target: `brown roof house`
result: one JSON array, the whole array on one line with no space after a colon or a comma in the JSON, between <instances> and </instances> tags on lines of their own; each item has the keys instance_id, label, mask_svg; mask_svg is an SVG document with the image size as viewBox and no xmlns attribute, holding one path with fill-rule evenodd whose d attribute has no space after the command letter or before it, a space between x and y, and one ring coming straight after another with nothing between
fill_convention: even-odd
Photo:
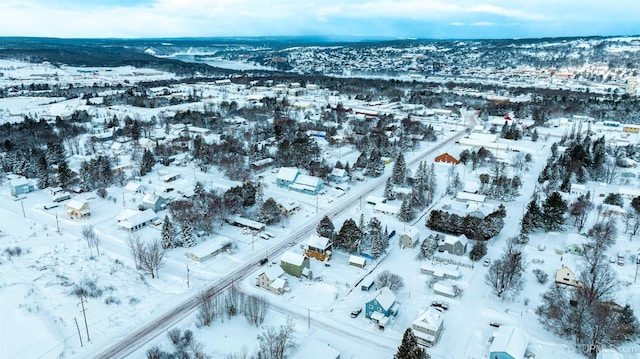
<instances>
[{"instance_id":1,"label":"brown roof house","mask_svg":"<svg viewBox=\"0 0 640 359\"><path fill-rule=\"evenodd\" d=\"M434 162L439 163L447 163L457 165L460 161L453 156L446 152L437 156L436 155Z\"/></svg>"}]
</instances>

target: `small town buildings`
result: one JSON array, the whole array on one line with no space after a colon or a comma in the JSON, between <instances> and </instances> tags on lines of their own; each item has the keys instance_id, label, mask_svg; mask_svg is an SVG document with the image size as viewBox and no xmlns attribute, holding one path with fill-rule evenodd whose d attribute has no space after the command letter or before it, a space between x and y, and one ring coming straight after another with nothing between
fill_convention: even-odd
<instances>
[{"instance_id":1,"label":"small town buildings","mask_svg":"<svg viewBox=\"0 0 640 359\"><path fill-rule=\"evenodd\" d=\"M358 256L350 255L348 265L354 267L364 269L364 268L366 265L366 259L363 257Z\"/></svg>"},{"instance_id":2,"label":"small town buildings","mask_svg":"<svg viewBox=\"0 0 640 359\"><path fill-rule=\"evenodd\" d=\"M266 226L265 224L255 221L239 216L233 216L225 220L229 223L235 226L248 229L259 232L264 230Z\"/></svg>"},{"instance_id":3,"label":"small town buildings","mask_svg":"<svg viewBox=\"0 0 640 359\"><path fill-rule=\"evenodd\" d=\"M280 265L284 271L288 274L299 278L302 277L310 278L311 276L310 261L308 257L303 254L301 254L289 251L286 251L281 258Z\"/></svg>"},{"instance_id":4,"label":"small town buildings","mask_svg":"<svg viewBox=\"0 0 640 359\"><path fill-rule=\"evenodd\" d=\"M424 274L435 277L445 279L457 279L461 278L460 272L448 266L443 264L439 265L434 265L426 263L421 266L420 270L422 274Z\"/></svg>"},{"instance_id":5,"label":"small town buildings","mask_svg":"<svg viewBox=\"0 0 640 359\"><path fill-rule=\"evenodd\" d=\"M495 333L490 348L490 352L489 359L524 359L524 358L529 341L529 337L527 334L517 327L511 326L501 326Z\"/></svg>"},{"instance_id":6,"label":"small town buildings","mask_svg":"<svg viewBox=\"0 0 640 359\"><path fill-rule=\"evenodd\" d=\"M342 183L349 182L349 177L348 173L345 169L335 168L331 171L330 177L330 181L336 183Z\"/></svg>"},{"instance_id":7,"label":"small town buildings","mask_svg":"<svg viewBox=\"0 0 640 359\"><path fill-rule=\"evenodd\" d=\"M460 163L460 161L456 158L448 153L444 153L439 155L435 157L434 162L437 163L444 163L456 165Z\"/></svg>"},{"instance_id":8,"label":"small town buildings","mask_svg":"<svg viewBox=\"0 0 640 359\"><path fill-rule=\"evenodd\" d=\"M281 167L276 177L276 185L281 188L287 188L294 183L296 179L299 174L299 170L295 168L289 167Z\"/></svg>"},{"instance_id":9,"label":"small town buildings","mask_svg":"<svg viewBox=\"0 0 640 359\"><path fill-rule=\"evenodd\" d=\"M279 202L277 203L278 207L279 208L282 215L287 216L291 215L297 211L300 207L298 203L293 201L288 201L284 202Z\"/></svg>"},{"instance_id":10,"label":"small town buildings","mask_svg":"<svg viewBox=\"0 0 640 359\"><path fill-rule=\"evenodd\" d=\"M564 266L556 271L556 278L555 280L556 284L563 284L575 287L581 287L582 285L575 277L575 273L567 267L563 265Z\"/></svg>"},{"instance_id":11,"label":"small town buildings","mask_svg":"<svg viewBox=\"0 0 640 359\"><path fill-rule=\"evenodd\" d=\"M572 183L570 186L570 194L573 195L577 196L581 196L587 193L589 191L588 190L584 184L582 184Z\"/></svg>"},{"instance_id":12,"label":"small town buildings","mask_svg":"<svg viewBox=\"0 0 640 359\"><path fill-rule=\"evenodd\" d=\"M320 261L327 261L331 259L332 251L332 243L330 239L326 237L320 236L316 234L312 234L309 238L305 247L305 255L310 258L314 258Z\"/></svg>"},{"instance_id":13,"label":"small town buildings","mask_svg":"<svg viewBox=\"0 0 640 359\"><path fill-rule=\"evenodd\" d=\"M461 256L465 254L467 249L468 243L468 238L463 234L457 236L449 235L445 235L444 239L438 244L438 251L443 252L445 251L452 254Z\"/></svg>"},{"instance_id":14,"label":"small town buildings","mask_svg":"<svg viewBox=\"0 0 640 359\"><path fill-rule=\"evenodd\" d=\"M455 291L452 285L440 282L438 282L433 285L433 289L434 293L435 294L451 298L454 298L456 295Z\"/></svg>"},{"instance_id":15,"label":"small town buildings","mask_svg":"<svg viewBox=\"0 0 640 359\"><path fill-rule=\"evenodd\" d=\"M131 181L124 187L125 191L132 193L143 193L144 189L144 186L139 182Z\"/></svg>"},{"instance_id":16,"label":"small town buildings","mask_svg":"<svg viewBox=\"0 0 640 359\"><path fill-rule=\"evenodd\" d=\"M486 217L490 214L494 212L494 207L490 205L483 203L472 201L468 201L466 207L467 215L475 217L480 219L484 219Z\"/></svg>"},{"instance_id":17,"label":"small town buildings","mask_svg":"<svg viewBox=\"0 0 640 359\"><path fill-rule=\"evenodd\" d=\"M299 348L291 359L340 359L340 352L334 348L329 345L314 339L310 339Z\"/></svg>"},{"instance_id":18,"label":"small town buildings","mask_svg":"<svg viewBox=\"0 0 640 359\"><path fill-rule=\"evenodd\" d=\"M366 197L366 200L367 204L371 204L375 206L376 205L382 203L386 203L386 198L377 196L370 195Z\"/></svg>"},{"instance_id":19,"label":"small town buildings","mask_svg":"<svg viewBox=\"0 0 640 359\"><path fill-rule=\"evenodd\" d=\"M393 216L397 216L400 211L400 207L398 206L392 205L385 203L379 203L374 206L374 210L376 213L380 213Z\"/></svg>"},{"instance_id":20,"label":"small town buildings","mask_svg":"<svg viewBox=\"0 0 640 359\"><path fill-rule=\"evenodd\" d=\"M436 344L442 332L444 319L444 313L437 308L431 307L423 313L415 320L412 323L412 330L417 339L419 345L430 347Z\"/></svg>"},{"instance_id":21,"label":"small town buildings","mask_svg":"<svg viewBox=\"0 0 640 359\"><path fill-rule=\"evenodd\" d=\"M260 273L256 279L256 285L259 287L264 288L270 291L275 294L284 294L287 284L286 279L280 277L284 274L284 270L280 266L274 265L265 270Z\"/></svg>"},{"instance_id":22,"label":"small town buildings","mask_svg":"<svg viewBox=\"0 0 640 359\"><path fill-rule=\"evenodd\" d=\"M487 196L483 195L472 193L461 191L459 191L456 196L457 201L470 201L482 203L485 201L486 197Z\"/></svg>"},{"instance_id":23,"label":"small town buildings","mask_svg":"<svg viewBox=\"0 0 640 359\"><path fill-rule=\"evenodd\" d=\"M191 252L186 253L185 256L195 261L199 262L203 262L227 250L232 246L232 241L228 238L223 236L219 236L208 240L191 248Z\"/></svg>"},{"instance_id":24,"label":"small town buildings","mask_svg":"<svg viewBox=\"0 0 640 359\"><path fill-rule=\"evenodd\" d=\"M164 197L150 193L144 195L142 202L142 207L145 209L150 209L156 212L166 209L166 200Z\"/></svg>"},{"instance_id":25,"label":"small town buildings","mask_svg":"<svg viewBox=\"0 0 640 359\"><path fill-rule=\"evenodd\" d=\"M399 246L402 248L414 248L418 244L420 240L419 235L419 230L412 226L405 226L404 231L399 237Z\"/></svg>"},{"instance_id":26,"label":"small town buildings","mask_svg":"<svg viewBox=\"0 0 640 359\"><path fill-rule=\"evenodd\" d=\"M396 297L390 289L385 286L377 291L372 299L365 304L365 313L366 317L371 319L383 328L388 321L390 316L397 316L399 305L396 301Z\"/></svg>"},{"instance_id":27,"label":"small town buildings","mask_svg":"<svg viewBox=\"0 0 640 359\"><path fill-rule=\"evenodd\" d=\"M35 187L31 181L24 177L20 176L16 176L9 180L10 189L12 196L16 196L34 191Z\"/></svg>"},{"instance_id":28,"label":"small town buildings","mask_svg":"<svg viewBox=\"0 0 640 359\"><path fill-rule=\"evenodd\" d=\"M324 184L320 178L302 174L298 169L290 167L281 167L276 177L276 185L281 188L285 188L307 194L315 195L321 192L324 188Z\"/></svg>"},{"instance_id":29,"label":"small town buildings","mask_svg":"<svg viewBox=\"0 0 640 359\"><path fill-rule=\"evenodd\" d=\"M127 230L131 232L136 231L152 223L156 217L156 213L151 209L147 209L143 211L126 210L116 217L116 219L118 222L118 227Z\"/></svg>"},{"instance_id":30,"label":"small town buildings","mask_svg":"<svg viewBox=\"0 0 640 359\"><path fill-rule=\"evenodd\" d=\"M68 216L71 218L83 219L84 218L90 216L91 213L89 205L85 202L83 202L76 200L71 200L65 204L65 208Z\"/></svg>"}]
</instances>

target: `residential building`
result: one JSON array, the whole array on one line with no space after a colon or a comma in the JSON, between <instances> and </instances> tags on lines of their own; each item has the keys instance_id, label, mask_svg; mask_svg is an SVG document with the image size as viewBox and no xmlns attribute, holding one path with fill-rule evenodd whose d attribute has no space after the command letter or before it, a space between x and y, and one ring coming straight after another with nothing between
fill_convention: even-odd
<instances>
[{"instance_id":1,"label":"residential building","mask_svg":"<svg viewBox=\"0 0 640 359\"><path fill-rule=\"evenodd\" d=\"M73 218L82 219L91 215L90 209L87 203L76 200L70 200L65 206L66 211L69 218Z\"/></svg>"},{"instance_id":2,"label":"residential building","mask_svg":"<svg viewBox=\"0 0 640 359\"><path fill-rule=\"evenodd\" d=\"M349 182L349 177L348 172L344 169L334 168L330 174L330 178L331 182L338 183L342 183Z\"/></svg>"},{"instance_id":3,"label":"residential building","mask_svg":"<svg viewBox=\"0 0 640 359\"><path fill-rule=\"evenodd\" d=\"M422 274L424 274L435 277L445 279L458 279L462 276L459 271L452 268L445 264L439 264L437 265L426 263L421 266L420 270Z\"/></svg>"},{"instance_id":4,"label":"residential building","mask_svg":"<svg viewBox=\"0 0 640 359\"><path fill-rule=\"evenodd\" d=\"M444 239L438 244L438 251L442 252L445 251L449 253L461 256L465 254L467 249L468 243L468 238L463 234L457 236L449 235L445 235Z\"/></svg>"},{"instance_id":5,"label":"residential building","mask_svg":"<svg viewBox=\"0 0 640 359\"><path fill-rule=\"evenodd\" d=\"M421 314L417 319L412 322L412 330L417 339L419 345L430 347L436 344L442 332L444 319L444 314L440 309L431 307Z\"/></svg>"},{"instance_id":6,"label":"residential building","mask_svg":"<svg viewBox=\"0 0 640 359\"><path fill-rule=\"evenodd\" d=\"M414 248L418 244L420 240L419 235L419 230L412 226L405 226L404 231L399 237L399 246L402 248Z\"/></svg>"},{"instance_id":7,"label":"residential building","mask_svg":"<svg viewBox=\"0 0 640 359\"><path fill-rule=\"evenodd\" d=\"M296 179L299 174L299 170L295 168L289 167L281 167L276 177L276 183L278 187L283 188L287 188L294 183Z\"/></svg>"},{"instance_id":8,"label":"residential building","mask_svg":"<svg viewBox=\"0 0 640 359\"><path fill-rule=\"evenodd\" d=\"M308 257L303 254L301 254L289 251L286 251L281 258L280 265L285 272L290 275L297 277L302 277L311 278L310 261Z\"/></svg>"},{"instance_id":9,"label":"residential building","mask_svg":"<svg viewBox=\"0 0 640 359\"><path fill-rule=\"evenodd\" d=\"M260 287L268 290L275 294L280 294L284 293L286 289L287 283L286 279L280 277L284 274L284 270L279 266L275 265L265 270L260 273L256 279L256 285Z\"/></svg>"},{"instance_id":10,"label":"residential building","mask_svg":"<svg viewBox=\"0 0 640 359\"><path fill-rule=\"evenodd\" d=\"M310 339L303 344L293 355L292 359L340 359L340 352L328 344L326 344L314 339Z\"/></svg>"},{"instance_id":11,"label":"residential building","mask_svg":"<svg viewBox=\"0 0 640 359\"><path fill-rule=\"evenodd\" d=\"M390 316L396 316L398 311L399 305L396 301L396 297L387 286L376 291L375 296L365 304L365 313L366 317L371 319L383 327L388 321Z\"/></svg>"},{"instance_id":12,"label":"residential building","mask_svg":"<svg viewBox=\"0 0 640 359\"><path fill-rule=\"evenodd\" d=\"M156 212L166 209L166 200L164 197L150 193L144 195L142 202L142 207L145 209L150 209Z\"/></svg>"},{"instance_id":13,"label":"residential building","mask_svg":"<svg viewBox=\"0 0 640 359\"><path fill-rule=\"evenodd\" d=\"M156 213L151 209L147 209L143 211L126 210L121 213L122 214L116 217L118 223L118 227L125 229L132 232L140 229L152 223L156 217Z\"/></svg>"},{"instance_id":14,"label":"residential building","mask_svg":"<svg viewBox=\"0 0 640 359\"><path fill-rule=\"evenodd\" d=\"M558 284L563 284L575 287L581 287L582 285L580 281L576 280L575 274L572 270L567 267L563 265L564 266L556 271L556 277L555 282Z\"/></svg>"},{"instance_id":15,"label":"residential building","mask_svg":"<svg viewBox=\"0 0 640 359\"><path fill-rule=\"evenodd\" d=\"M349 266L350 266L363 269L366 265L366 259L363 257L358 256L350 255L349 260Z\"/></svg>"},{"instance_id":16,"label":"residential building","mask_svg":"<svg viewBox=\"0 0 640 359\"><path fill-rule=\"evenodd\" d=\"M435 157L434 162L439 163L444 163L456 165L460 163L460 161L456 158L448 153L444 153L439 155Z\"/></svg>"},{"instance_id":17,"label":"residential building","mask_svg":"<svg viewBox=\"0 0 640 359\"><path fill-rule=\"evenodd\" d=\"M374 210L376 213L380 213L393 216L397 216L400 210L399 206L392 205L385 203L379 203L374 206Z\"/></svg>"},{"instance_id":18,"label":"residential building","mask_svg":"<svg viewBox=\"0 0 640 359\"><path fill-rule=\"evenodd\" d=\"M290 167L281 167L276 177L276 183L278 187L288 189L307 194L315 195L321 192L324 188L324 184L320 178L302 174L298 169Z\"/></svg>"},{"instance_id":19,"label":"residential building","mask_svg":"<svg viewBox=\"0 0 640 359\"><path fill-rule=\"evenodd\" d=\"M320 261L330 260L332 252L332 243L330 239L326 237L320 236L316 234L312 234L309 238L305 247L305 254L307 257L314 258Z\"/></svg>"},{"instance_id":20,"label":"residential building","mask_svg":"<svg viewBox=\"0 0 640 359\"><path fill-rule=\"evenodd\" d=\"M231 247L232 243L231 239L223 236L218 236L202 243L197 245L190 250L192 251L185 254L188 258L198 262L202 262L214 257L219 254L227 250Z\"/></svg>"},{"instance_id":21,"label":"residential building","mask_svg":"<svg viewBox=\"0 0 640 359\"><path fill-rule=\"evenodd\" d=\"M529 336L527 334L517 327L511 326L501 326L495 333L490 348L490 352L489 359L524 359L529 340Z\"/></svg>"},{"instance_id":22,"label":"residential building","mask_svg":"<svg viewBox=\"0 0 640 359\"><path fill-rule=\"evenodd\" d=\"M27 178L20 176L15 176L14 178L9 180L10 191L12 195L16 196L34 191L35 187Z\"/></svg>"}]
</instances>

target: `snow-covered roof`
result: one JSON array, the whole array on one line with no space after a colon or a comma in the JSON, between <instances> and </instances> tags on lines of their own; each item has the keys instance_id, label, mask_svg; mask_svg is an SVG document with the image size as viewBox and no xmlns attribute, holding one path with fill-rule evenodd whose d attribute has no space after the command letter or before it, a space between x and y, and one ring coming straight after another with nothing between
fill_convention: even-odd
<instances>
[{"instance_id":1,"label":"snow-covered roof","mask_svg":"<svg viewBox=\"0 0 640 359\"><path fill-rule=\"evenodd\" d=\"M264 273L267 277L269 280L273 281L280 277L283 273L284 275L284 271L281 266L275 265L274 265L265 270Z\"/></svg>"},{"instance_id":2,"label":"snow-covered roof","mask_svg":"<svg viewBox=\"0 0 640 359\"><path fill-rule=\"evenodd\" d=\"M140 211L132 209L124 209L123 211L119 213L116 217L116 221L119 222L125 220L130 217L140 212Z\"/></svg>"},{"instance_id":3,"label":"snow-covered roof","mask_svg":"<svg viewBox=\"0 0 640 359\"><path fill-rule=\"evenodd\" d=\"M443 323L444 319L444 314L440 311L434 308L429 308L416 319L412 323L412 327L415 328L417 327L427 329L425 330L437 331Z\"/></svg>"},{"instance_id":4,"label":"snow-covered roof","mask_svg":"<svg viewBox=\"0 0 640 359\"><path fill-rule=\"evenodd\" d=\"M27 178L23 177L19 177L9 181L12 187L22 186L29 183L29 181Z\"/></svg>"},{"instance_id":5,"label":"snow-covered roof","mask_svg":"<svg viewBox=\"0 0 640 359\"><path fill-rule=\"evenodd\" d=\"M456 294L455 293L451 285L442 283L434 283L433 288L434 292L448 295L452 297Z\"/></svg>"},{"instance_id":6,"label":"snow-covered roof","mask_svg":"<svg viewBox=\"0 0 640 359\"><path fill-rule=\"evenodd\" d=\"M321 183L321 179L317 177L301 174L295 179L295 183L299 185L307 186L315 188L316 187Z\"/></svg>"},{"instance_id":7,"label":"snow-covered roof","mask_svg":"<svg viewBox=\"0 0 640 359\"><path fill-rule=\"evenodd\" d=\"M142 201L143 203L154 204L161 198L161 196L153 194L154 193L146 193L143 198Z\"/></svg>"},{"instance_id":8,"label":"snow-covered roof","mask_svg":"<svg viewBox=\"0 0 640 359\"><path fill-rule=\"evenodd\" d=\"M472 181L465 181L463 189L464 192L473 193L477 192L480 188L480 184L478 182Z\"/></svg>"},{"instance_id":9,"label":"snow-covered roof","mask_svg":"<svg viewBox=\"0 0 640 359\"><path fill-rule=\"evenodd\" d=\"M299 349L297 351L293 357L293 359L335 359L340 358L340 352L327 344L322 343L314 339L311 339L306 343Z\"/></svg>"},{"instance_id":10,"label":"snow-covered roof","mask_svg":"<svg viewBox=\"0 0 640 359\"><path fill-rule=\"evenodd\" d=\"M291 182L295 181L295 180L299 173L299 171L297 168L287 167L281 167L277 175L277 179L283 180L286 181Z\"/></svg>"},{"instance_id":11,"label":"snow-covered roof","mask_svg":"<svg viewBox=\"0 0 640 359\"><path fill-rule=\"evenodd\" d=\"M374 210L378 212L386 213L396 215L398 214L400 210L399 206L392 205L385 203L379 203L374 206Z\"/></svg>"},{"instance_id":12,"label":"snow-covered roof","mask_svg":"<svg viewBox=\"0 0 640 359\"><path fill-rule=\"evenodd\" d=\"M133 228L141 224L148 222L152 220L156 217L156 213L150 209L148 209L143 211L139 211L120 221L118 225L121 227L129 229Z\"/></svg>"},{"instance_id":13,"label":"snow-covered roof","mask_svg":"<svg viewBox=\"0 0 640 359\"><path fill-rule=\"evenodd\" d=\"M583 247L586 242L586 237L577 233L568 233L566 237L565 243L565 247L572 246L576 246Z\"/></svg>"},{"instance_id":14,"label":"snow-covered roof","mask_svg":"<svg viewBox=\"0 0 640 359\"><path fill-rule=\"evenodd\" d=\"M462 234L458 236L449 235L445 235L444 242L447 244L453 245L459 241L460 242L465 246L468 242L468 238L463 234Z\"/></svg>"},{"instance_id":15,"label":"snow-covered roof","mask_svg":"<svg viewBox=\"0 0 640 359\"><path fill-rule=\"evenodd\" d=\"M286 285L286 279L277 277L270 285L271 287L277 289L284 289L284 288ZM280 268L279 266L275 266L275 267ZM270 276L269 278L271 278Z\"/></svg>"},{"instance_id":16,"label":"snow-covered roof","mask_svg":"<svg viewBox=\"0 0 640 359\"><path fill-rule=\"evenodd\" d=\"M125 190L131 192L135 192L139 190L141 187L143 185L137 182L130 182L125 186Z\"/></svg>"},{"instance_id":17,"label":"snow-covered roof","mask_svg":"<svg viewBox=\"0 0 640 359\"><path fill-rule=\"evenodd\" d=\"M379 290L378 291L375 298L380 305L380 306L386 310L390 309L393 304L394 304L396 300L396 296L393 293L389 288L385 286Z\"/></svg>"},{"instance_id":18,"label":"snow-covered roof","mask_svg":"<svg viewBox=\"0 0 640 359\"><path fill-rule=\"evenodd\" d=\"M330 239L326 237L320 236L316 234L312 234L309 238L307 243L309 247L319 248L322 249L326 249L330 244Z\"/></svg>"},{"instance_id":19,"label":"snow-covered roof","mask_svg":"<svg viewBox=\"0 0 640 359\"><path fill-rule=\"evenodd\" d=\"M460 191L457 194L456 199L459 200L473 201L480 202L484 202L486 197L483 195L476 194Z\"/></svg>"},{"instance_id":20,"label":"snow-covered roof","mask_svg":"<svg viewBox=\"0 0 640 359\"><path fill-rule=\"evenodd\" d=\"M404 230L404 234L408 236L413 239L414 238L415 238L419 235L419 231L416 227L410 226L406 226Z\"/></svg>"},{"instance_id":21,"label":"snow-covered roof","mask_svg":"<svg viewBox=\"0 0 640 359\"><path fill-rule=\"evenodd\" d=\"M349 263L352 263L363 266L366 264L366 259L363 257L358 256L350 255L349 259Z\"/></svg>"},{"instance_id":22,"label":"snow-covered roof","mask_svg":"<svg viewBox=\"0 0 640 359\"><path fill-rule=\"evenodd\" d=\"M197 257L202 258L210 254L218 251L232 241L229 238L224 236L217 236L217 237L207 240L204 242L199 244L192 248L192 252L198 253Z\"/></svg>"},{"instance_id":23,"label":"snow-covered roof","mask_svg":"<svg viewBox=\"0 0 640 359\"><path fill-rule=\"evenodd\" d=\"M514 326L502 326L495 332L494 339L490 347L490 352L504 352L516 359L523 358L529 341L529 336L519 328Z\"/></svg>"},{"instance_id":24,"label":"snow-covered roof","mask_svg":"<svg viewBox=\"0 0 640 359\"><path fill-rule=\"evenodd\" d=\"M66 203L66 207L72 209L76 210L80 210L85 204L86 206L86 202L81 202L77 200L70 200L70 201Z\"/></svg>"},{"instance_id":25,"label":"snow-covered roof","mask_svg":"<svg viewBox=\"0 0 640 359\"><path fill-rule=\"evenodd\" d=\"M303 263L305 258L304 255L297 253L289 251L285 251L281 257L281 261L292 264L297 266L301 266Z\"/></svg>"},{"instance_id":26,"label":"snow-covered roof","mask_svg":"<svg viewBox=\"0 0 640 359\"><path fill-rule=\"evenodd\" d=\"M347 175L347 173L345 169L335 168L334 168L331 173L331 176L340 177L348 176Z\"/></svg>"}]
</instances>

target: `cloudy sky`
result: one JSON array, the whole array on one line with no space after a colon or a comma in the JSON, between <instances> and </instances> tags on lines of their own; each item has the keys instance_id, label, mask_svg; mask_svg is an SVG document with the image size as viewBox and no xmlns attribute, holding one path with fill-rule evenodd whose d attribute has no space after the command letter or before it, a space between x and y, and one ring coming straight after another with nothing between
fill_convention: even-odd
<instances>
[{"instance_id":1,"label":"cloudy sky","mask_svg":"<svg viewBox=\"0 0 640 359\"><path fill-rule=\"evenodd\" d=\"M509 38L602 35L640 35L640 1L634 0L366 0L1 0L0 5L0 36L37 36L74 38L109 37L135 38L140 37L205 37L228 36L318 35L366 37L469 38Z\"/></svg>"}]
</instances>

